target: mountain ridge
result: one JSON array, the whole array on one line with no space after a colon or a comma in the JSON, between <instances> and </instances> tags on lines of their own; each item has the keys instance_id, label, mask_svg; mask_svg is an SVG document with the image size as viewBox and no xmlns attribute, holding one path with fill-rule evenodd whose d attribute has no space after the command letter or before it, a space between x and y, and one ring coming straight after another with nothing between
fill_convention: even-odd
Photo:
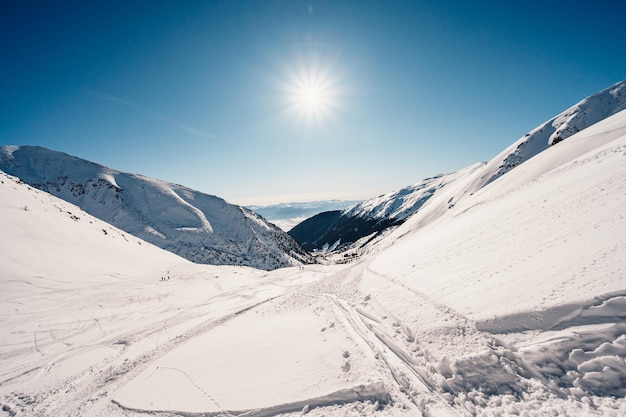
<instances>
[{"instance_id":1,"label":"mountain ridge","mask_svg":"<svg viewBox=\"0 0 626 417\"><path fill-rule=\"evenodd\" d=\"M427 178L414 184L356 204L341 211L340 216L324 226L320 221L321 217L306 220L294 227L289 233L300 242L305 242L308 250L322 250L326 248L345 249L355 246L353 252L362 249L364 243L361 239L374 233L378 236L386 230L400 225L410 217L421 211L429 212L429 216L420 216L424 224L437 218L453 208L461 200L471 195L504 176L513 169L575 134L586 129L605 119L626 109L626 79L584 99L535 128L507 147L489 161L476 163L460 170ZM351 229L349 233L337 233L342 229ZM308 224L315 222L315 228ZM313 234L306 233L315 230Z\"/></svg>"},{"instance_id":2,"label":"mountain ridge","mask_svg":"<svg viewBox=\"0 0 626 417\"><path fill-rule=\"evenodd\" d=\"M183 186L154 179L137 174L126 173L63 153L41 147L21 146L0 146L0 169L19 178L34 187L50 193L79 206L87 212L125 231L194 262L221 265L244 265L268 270L305 263L313 263L314 259L284 232L248 209L230 204L224 200Z\"/></svg>"}]
</instances>

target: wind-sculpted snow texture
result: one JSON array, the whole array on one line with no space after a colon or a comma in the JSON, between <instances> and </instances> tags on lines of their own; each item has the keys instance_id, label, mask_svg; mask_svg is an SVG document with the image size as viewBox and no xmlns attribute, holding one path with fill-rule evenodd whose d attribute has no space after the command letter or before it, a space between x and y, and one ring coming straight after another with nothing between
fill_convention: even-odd
<instances>
[{"instance_id":1,"label":"wind-sculpted snow texture","mask_svg":"<svg viewBox=\"0 0 626 417\"><path fill-rule=\"evenodd\" d=\"M313 260L298 244L281 230L247 209L227 203L222 199L181 186L133 174L124 173L61 153L38 147L0 147L0 169L23 180L32 186L48 192L77 205L87 212L138 237L195 262L222 265L244 265L268 270L303 263L309 263Z\"/></svg>"},{"instance_id":2,"label":"wind-sculpted snow texture","mask_svg":"<svg viewBox=\"0 0 626 417\"><path fill-rule=\"evenodd\" d=\"M196 265L128 234L51 195L32 188L13 176L0 174L0 416L173 417L255 416L318 417L625 416L626 404L626 110L568 137L475 192L467 193L489 171L481 163L449 183L403 223L379 239L378 249L346 264L311 265L267 271L238 266Z\"/></svg>"}]
</instances>

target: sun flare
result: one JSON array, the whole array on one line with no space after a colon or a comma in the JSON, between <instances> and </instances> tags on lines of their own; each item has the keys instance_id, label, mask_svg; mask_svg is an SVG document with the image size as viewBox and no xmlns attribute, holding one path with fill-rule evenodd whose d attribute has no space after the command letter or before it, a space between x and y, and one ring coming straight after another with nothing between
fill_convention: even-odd
<instances>
[{"instance_id":1,"label":"sun flare","mask_svg":"<svg viewBox=\"0 0 626 417\"><path fill-rule=\"evenodd\" d=\"M325 107L329 105L329 94L322 88L316 84L310 83L310 84L302 86L298 94L298 99L303 110L308 112L315 111L324 111L329 110Z\"/></svg>"},{"instance_id":2,"label":"sun flare","mask_svg":"<svg viewBox=\"0 0 626 417\"><path fill-rule=\"evenodd\" d=\"M326 62L319 56L305 58L301 56L294 64L289 65L282 81L286 97L287 113L296 123L303 124L307 127L319 127L327 124L337 117L339 91L337 74L333 74L333 60Z\"/></svg>"},{"instance_id":3,"label":"sun flare","mask_svg":"<svg viewBox=\"0 0 626 417\"><path fill-rule=\"evenodd\" d=\"M311 86L307 88L303 91L303 93L302 98L306 106L315 106L319 104L320 102L321 95L317 88Z\"/></svg>"}]
</instances>

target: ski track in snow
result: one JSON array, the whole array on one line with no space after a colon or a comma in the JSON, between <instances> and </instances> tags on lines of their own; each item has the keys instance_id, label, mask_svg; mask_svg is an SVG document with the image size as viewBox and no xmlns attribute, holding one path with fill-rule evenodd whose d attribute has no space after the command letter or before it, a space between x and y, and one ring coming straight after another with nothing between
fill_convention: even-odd
<instances>
[{"instance_id":1,"label":"ski track in snow","mask_svg":"<svg viewBox=\"0 0 626 417\"><path fill-rule=\"evenodd\" d=\"M222 298L238 298L246 301L235 311L223 316L211 317L214 313L207 311L175 313L165 317L161 316L154 322L97 342L73 347L47 361L44 365L29 369L20 374L1 382L0 386L9 385L14 381L26 379L32 381L44 378L54 367L80 355L87 351L104 347L113 347L121 351L113 358L107 358L72 376L56 385L52 385L48 390L37 394L36 398L15 392L0 399L0 404L8 410L20 410L28 415L36 416L63 415L64 410L71 409L69 414L81 415L87 407L91 410L101 408L108 402L107 392L123 384L157 358L177 346L184 343L200 334L220 325L254 307L267 302L274 298L260 299L245 295L248 289L244 289L242 298L237 291L221 294ZM133 353L128 352L134 343L146 344L153 336L160 340L160 335L181 325L185 326L198 321L200 323L168 340L156 343L157 347ZM39 355L44 356L37 341L37 333L51 334L49 330L33 333L33 348ZM59 404L56 395L60 390L64 391L64 403ZM107 336L101 329L100 336Z\"/></svg>"},{"instance_id":2,"label":"ski track in snow","mask_svg":"<svg viewBox=\"0 0 626 417\"><path fill-rule=\"evenodd\" d=\"M388 383L393 383L394 388L391 392L397 402L410 401L412 415L462 416L469 415L467 410L452 407L434 381L432 369L435 360L426 347L416 340L414 331L411 327L397 318L385 301L379 301L378 295L369 293L364 295L360 284L363 279L380 279L394 286L399 285L392 279L371 270L369 264L365 263L351 269L347 275L336 274L326 279L316 291L308 294L326 297L333 302L336 314L342 321L352 334L361 339L374 355L382 372L388 375ZM414 292L412 303L421 302L422 310L426 305L446 320L466 322L466 319L447 308L436 303L422 294Z\"/></svg>"},{"instance_id":3,"label":"ski track in snow","mask_svg":"<svg viewBox=\"0 0 626 417\"><path fill-rule=\"evenodd\" d=\"M381 407L390 402L403 403L410 415L469 415L452 408L433 384L425 368L428 364L415 359L414 352L407 351L402 340L410 340L410 329L398 323L388 310L379 307L369 311L367 305L356 305L350 300L332 292L318 292L316 288L273 285L277 295L259 300L265 293L259 290L255 296L247 286L230 291L224 291L184 312L168 308L152 320L144 322L141 329L134 328L125 332L111 333L112 321L101 318L90 323L74 322L74 332L63 331L63 323L56 323L57 333L64 335L61 343L52 328L34 332L33 337L41 348L37 354L47 359L43 364L4 381L0 386L10 386L16 382L43 383L45 389L33 394L17 392L5 393L0 402L8 412L35 416L58 415L122 415L126 412L142 415L243 415L265 417L298 411L305 407L327 407L344 403L361 402L379 403ZM152 411L134 409L118 402L110 402L109 393L114 392L168 352L254 308L295 291L316 299L327 300L333 307L334 314L348 335L375 357L381 371L388 376L386 382L378 382L296 402L280 404L265 409L225 411L214 397L195 382L184 370L165 367L157 368L180 373L218 408L219 412L199 413L172 410ZM44 381L65 363L99 349L109 349L86 368L57 380ZM224 299L244 301L234 312L216 317L206 308ZM72 345L73 337L94 331L94 341L84 345ZM57 343L63 352L47 357L45 349ZM352 282L354 272L348 272L344 277L351 287L360 281ZM64 403L59 403L56 396L63 391ZM147 312L156 310L142 301ZM428 411L434 409L439 411L434 414ZM42 344L44 334L48 340ZM371 274L364 266L364 273ZM331 278L338 279L334 273ZM396 340L400 334L401 341Z\"/></svg>"}]
</instances>

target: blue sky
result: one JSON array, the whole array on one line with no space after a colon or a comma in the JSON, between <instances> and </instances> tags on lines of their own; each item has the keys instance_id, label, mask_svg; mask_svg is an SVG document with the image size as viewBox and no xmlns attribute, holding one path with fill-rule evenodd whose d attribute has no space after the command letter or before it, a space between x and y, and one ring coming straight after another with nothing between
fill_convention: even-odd
<instances>
[{"instance_id":1,"label":"blue sky","mask_svg":"<svg viewBox=\"0 0 626 417\"><path fill-rule=\"evenodd\" d=\"M489 159L528 131L587 96L626 78L626 55L624 51L626 4L620 1L595 2L416 1L85 1L4 1L0 5L0 144L44 146L119 169L182 184L242 205L334 198L369 198L416 182L423 178Z\"/></svg>"}]
</instances>

